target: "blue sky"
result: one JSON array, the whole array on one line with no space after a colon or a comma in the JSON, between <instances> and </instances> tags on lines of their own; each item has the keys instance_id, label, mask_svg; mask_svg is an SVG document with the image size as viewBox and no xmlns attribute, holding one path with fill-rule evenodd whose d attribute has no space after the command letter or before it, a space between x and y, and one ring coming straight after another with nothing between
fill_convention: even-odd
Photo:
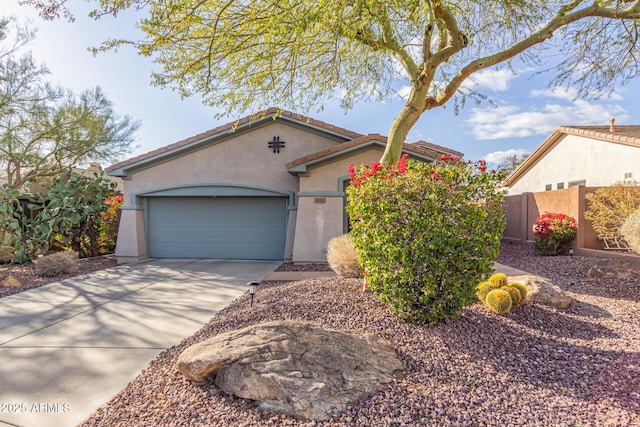
<instances>
[{"instance_id":1,"label":"blue sky","mask_svg":"<svg viewBox=\"0 0 640 427\"><path fill-rule=\"evenodd\" d=\"M30 6L18 6L18 0L3 0L1 15L18 17L19 22L32 21L32 26L39 28L38 37L28 46L37 62L46 64L50 71L49 81L77 92L97 86L103 89L120 115L128 115L142 122L133 156L176 142L233 120L239 117L227 117L217 120L213 116L217 111L201 104L198 98L182 99L169 89L161 89L150 85L150 73L154 66L148 58L139 57L132 49L126 48L94 56L86 49L110 38L115 38L132 32L135 16L130 13L115 19L108 17L95 21L87 17L88 5L83 1L71 2L76 19L72 24L62 19L51 22L41 20ZM474 89L489 97L493 102L484 102L478 105L471 101L455 116L453 106L426 112L409 135L409 142L423 140L464 152L466 159L475 160L483 158L490 162L499 162L504 154L532 152L557 126L608 125L610 117L615 117L617 125L639 124L637 113L640 102L640 82L636 81L617 90L612 97L594 101L573 101L573 90L552 92L546 88L550 75L537 75L536 70L521 68L516 72L486 70L474 76ZM315 112L314 107L307 114L316 119L362 133L376 133L387 135L392 121L402 106L402 99L382 103L362 102L345 114L335 103L326 104L323 111Z\"/></svg>"}]
</instances>

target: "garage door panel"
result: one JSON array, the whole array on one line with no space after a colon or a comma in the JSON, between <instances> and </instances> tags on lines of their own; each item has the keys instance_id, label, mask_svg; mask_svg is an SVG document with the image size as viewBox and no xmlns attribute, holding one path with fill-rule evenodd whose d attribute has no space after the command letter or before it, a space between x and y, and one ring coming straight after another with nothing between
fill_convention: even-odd
<instances>
[{"instance_id":1,"label":"garage door panel","mask_svg":"<svg viewBox=\"0 0 640 427\"><path fill-rule=\"evenodd\" d=\"M149 199L148 229L149 237L149 253L151 257L191 258L262 259L283 259L286 230L286 199L274 197L158 197Z\"/></svg>"}]
</instances>

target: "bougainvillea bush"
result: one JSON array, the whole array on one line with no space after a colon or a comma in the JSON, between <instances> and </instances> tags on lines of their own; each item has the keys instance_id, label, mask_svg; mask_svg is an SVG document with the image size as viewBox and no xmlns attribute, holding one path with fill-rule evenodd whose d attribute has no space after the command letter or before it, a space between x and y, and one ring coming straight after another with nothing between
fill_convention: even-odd
<instances>
[{"instance_id":1,"label":"bougainvillea bush","mask_svg":"<svg viewBox=\"0 0 640 427\"><path fill-rule=\"evenodd\" d=\"M350 167L351 184L348 188L348 211L352 227L351 231L361 267L367 272L366 279L369 288L401 318L417 323L436 323L442 319L456 316L462 308L475 300L475 286L481 277L492 272L493 260L497 257L504 226L503 195L497 184L505 177L503 172L487 171L483 161L474 164L462 162L457 157L445 156L432 164L410 160L404 156L396 166L385 167L376 162L358 167Z\"/></svg>"},{"instance_id":2,"label":"bougainvillea bush","mask_svg":"<svg viewBox=\"0 0 640 427\"><path fill-rule=\"evenodd\" d=\"M572 217L562 213L553 213L547 212L537 218L534 227L534 245L538 253L542 255L557 255L562 253L565 249L569 247L572 241L576 237L577 231L577 225L576 220Z\"/></svg>"}]
</instances>

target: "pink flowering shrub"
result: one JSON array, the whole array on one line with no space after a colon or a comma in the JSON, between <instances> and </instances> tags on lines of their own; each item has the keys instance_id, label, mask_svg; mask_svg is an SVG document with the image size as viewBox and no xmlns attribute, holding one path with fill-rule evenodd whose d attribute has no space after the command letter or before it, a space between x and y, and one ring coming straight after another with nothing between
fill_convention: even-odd
<instances>
[{"instance_id":1,"label":"pink flowering shrub","mask_svg":"<svg viewBox=\"0 0 640 427\"><path fill-rule=\"evenodd\" d=\"M553 213L547 212L537 218L534 227L534 245L538 253L542 255L558 255L568 248L575 237L577 233L577 225L576 220L572 217L562 213Z\"/></svg>"},{"instance_id":2,"label":"pink flowering shrub","mask_svg":"<svg viewBox=\"0 0 640 427\"><path fill-rule=\"evenodd\" d=\"M357 251L359 264L365 271L366 286L400 318L411 322L435 324L443 319L457 316L462 309L476 300L475 285L482 276L491 272L504 228L503 196L497 185L505 175L501 172L487 172L485 162L467 163L454 156L444 156L436 162L428 163L409 160L404 156L397 165L385 167L376 162L349 169L352 184L348 188L348 211L352 228L350 232Z\"/></svg>"}]
</instances>

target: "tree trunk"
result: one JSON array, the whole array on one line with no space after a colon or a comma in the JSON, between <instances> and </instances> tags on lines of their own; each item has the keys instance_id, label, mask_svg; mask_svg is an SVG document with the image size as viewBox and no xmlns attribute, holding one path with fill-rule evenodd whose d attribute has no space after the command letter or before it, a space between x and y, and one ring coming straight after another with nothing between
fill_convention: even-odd
<instances>
[{"instance_id":1,"label":"tree trunk","mask_svg":"<svg viewBox=\"0 0 640 427\"><path fill-rule=\"evenodd\" d=\"M424 108L427 88L417 89L413 86L407 102L394 121L390 129L386 146L384 153L380 161L381 164L388 166L396 164L401 158L403 146L410 131L425 110Z\"/></svg>"}]
</instances>

